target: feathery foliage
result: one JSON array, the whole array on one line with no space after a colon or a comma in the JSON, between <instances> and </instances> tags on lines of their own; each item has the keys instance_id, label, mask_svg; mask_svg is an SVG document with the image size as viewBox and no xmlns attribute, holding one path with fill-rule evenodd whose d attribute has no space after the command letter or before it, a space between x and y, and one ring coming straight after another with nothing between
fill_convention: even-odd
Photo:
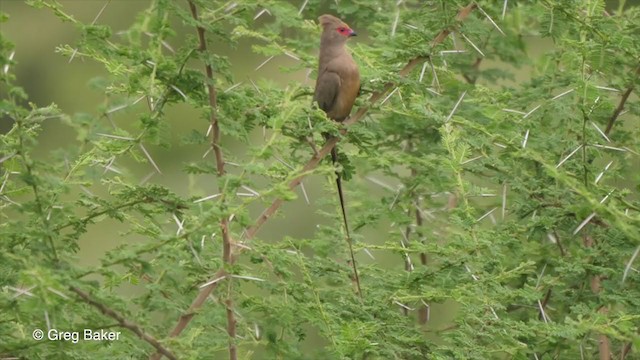
<instances>
[{"instance_id":1,"label":"feathery foliage","mask_svg":"<svg viewBox=\"0 0 640 360\"><path fill-rule=\"evenodd\" d=\"M0 34L0 116L11 128L0 139L0 357L37 359L130 358L166 358L347 359L584 359L636 358L640 356L640 258L640 108L637 98L640 70L640 7L605 8L604 1L300 1L152 1L127 30L117 32L98 21L83 24L55 0L30 0L29 4L74 25L80 37L76 43L58 46L58 56L102 64L108 75L91 82L105 97L92 114L66 114L55 105L41 106L31 103L15 77L11 40ZM363 90L357 106L369 109L348 126L337 125L311 106L311 82L292 82L285 87L261 78L260 70L239 77L220 46L250 47L258 63L288 58L296 62L281 72L315 70L319 31L315 18L326 11L343 18L362 36L349 46L362 72ZM354 292L330 162L315 157L310 142L321 150L326 131L340 137L348 205L363 291L362 301ZM140 166L161 173L151 149L170 146L182 167L176 176L191 184L186 192L151 179L134 175ZM298 220L284 209L308 197L299 180L328 180L311 198L318 226L299 237L287 227ZM90 266L79 262L80 241L90 244L97 224L117 224L119 244ZM76 142L50 153L37 152L48 122L63 123ZM82 329L121 331L118 341L84 341ZM197 128L177 134L176 108L199 119ZM79 342L46 340L49 330L81 331ZM277 236L262 236L261 225L277 222ZM531 47L544 45L548 48L538 59L531 56ZM198 149L198 157L180 157L184 149ZM32 331L43 328L45 340L33 340ZM136 121L123 122L122 112Z\"/></svg>"}]
</instances>

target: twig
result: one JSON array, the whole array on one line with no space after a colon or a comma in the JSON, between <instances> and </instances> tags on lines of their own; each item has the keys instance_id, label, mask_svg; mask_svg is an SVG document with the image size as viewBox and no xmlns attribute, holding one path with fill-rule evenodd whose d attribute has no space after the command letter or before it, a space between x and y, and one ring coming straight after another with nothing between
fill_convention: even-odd
<instances>
[{"instance_id":1,"label":"twig","mask_svg":"<svg viewBox=\"0 0 640 360\"><path fill-rule=\"evenodd\" d=\"M412 223L408 223L406 227L403 236L406 244L402 243L403 247L408 247L410 239ZM405 253L405 271L409 272L409 273L413 271L413 264L411 263L411 259L407 253ZM413 144L410 136L407 141L406 151L410 154L413 148ZM415 178L417 175L415 168L411 167L411 179ZM402 306L403 315L408 316L409 312L409 308ZM407 216L411 216L412 210L411 203L407 210ZM409 199L414 200L415 193L412 190L409 195Z\"/></svg>"},{"instance_id":2,"label":"twig","mask_svg":"<svg viewBox=\"0 0 640 360\"><path fill-rule=\"evenodd\" d=\"M539 320L543 320L546 322L548 318L544 311L551 297L552 293L552 288L548 289L541 303L538 299L540 310Z\"/></svg>"},{"instance_id":3,"label":"twig","mask_svg":"<svg viewBox=\"0 0 640 360\"><path fill-rule=\"evenodd\" d=\"M44 203L41 195L37 181L29 181L28 183L30 186L34 197L35 209L41 220L42 224L46 230L46 238L51 250L52 258L56 263L59 260L51 229L51 225L49 220L45 213ZM24 135L28 129L24 129L24 119L17 116L14 117L18 130L18 140L19 148L17 155L21 157L26 174L30 178L35 178L34 175L33 163L27 158L28 151L25 144Z\"/></svg>"},{"instance_id":4,"label":"twig","mask_svg":"<svg viewBox=\"0 0 640 360\"><path fill-rule=\"evenodd\" d=\"M467 83L468 83L472 85L476 84L478 77L479 76L473 77L465 73L461 74ZM478 57L471 67L473 73L477 73L479 70L480 64L482 63L483 57Z\"/></svg>"},{"instance_id":5,"label":"twig","mask_svg":"<svg viewBox=\"0 0 640 360\"><path fill-rule=\"evenodd\" d=\"M604 132L608 136L611 130L614 124L622 112L627 101L630 95L634 89L634 84L635 80L634 78L629 86L625 91L622 96L619 103L610 119ZM638 77L640 74L640 65L638 65L635 72L635 76Z\"/></svg>"},{"instance_id":6,"label":"twig","mask_svg":"<svg viewBox=\"0 0 640 360\"><path fill-rule=\"evenodd\" d=\"M172 360L177 360L176 356L166 348L156 339L147 333L138 325L128 320L120 314L106 305L92 298L91 295L76 287L72 286L71 285L70 290L75 293L86 303L98 309L103 314L116 320L121 327L128 329L134 333L143 340L152 346L161 354Z\"/></svg>"},{"instance_id":7,"label":"twig","mask_svg":"<svg viewBox=\"0 0 640 360\"><path fill-rule=\"evenodd\" d=\"M629 342L625 344L624 345L622 349L620 358L621 360L625 360L626 357L631 350L632 344L633 343Z\"/></svg>"},{"instance_id":8,"label":"twig","mask_svg":"<svg viewBox=\"0 0 640 360\"><path fill-rule=\"evenodd\" d=\"M183 331L210 294L216 289L220 282L212 282L211 284L202 288L187 311L181 315L179 320L169 336L173 337L177 336ZM312 170L316 168L322 159L327 156L339 141L339 137L332 137L327 140L322 148L318 150L304 166L297 177L290 181L288 188L293 189L301 183L303 178L307 176ZM245 231L244 239L249 240L253 238L265 222L276 213L280 206L284 203L284 199L276 198L269 207L265 209L259 217L255 220L254 224ZM342 124L346 127L360 120L367 112L372 104L377 102L389 91L395 86L393 83L387 83L382 90L373 93L369 99L369 104L362 107L352 116L345 120ZM429 58L425 56L418 56L407 63L399 72L399 76L404 77L407 75L417 66ZM466 19L476 6L475 2L471 2L470 4L460 10L455 19L460 22ZM450 33L452 29L448 28L441 31L435 38L432 43L432 48L443 42ZM226 275L226 270L221 267L210 279L210 281ZM233 264L242 250L241 248L235 253L231 253L228 264ZM345 129L342 129L341 134L347 133ZM159 356L150 358L154 360L159 359Z\"/></svg>"},{"instance_id":9,"label":"twig","mask_svg":"<svg viewBox=\"0 0 640 360\"><path fill-rule=\"evenodd\" d=\"M415 192L411 190L410 195L411 203L407 211L407 215L410 216L415 212L415 225L417 229L415 232L418 238L422 243L424 240L420 229L423 223L422 214L420 209L419 198ZM425 324L428 322L429 314L429 310L428 305L422 299L422 303L418 309L418 324ZM411 230L413 224L408 224L405 230L404 237L408 245L412 231ZM405 270L410 273L413 269L413 266L408 255L405 260ZM427 262L426 253L422 252L420 254L421 265L426 266ZM407 153L413 151L413 143L409 137L406 149ZM411 170L411 178L415 179L418 174L416 169L412 167ZM403 307L403 313L408 316L408 309Z\"/></svg>"},{"instance_id":10,"label":"twig","mask_svg":"<svg viewBox=\"0 0 640 360\"><path fill-rule=\"evenodd\" d=\"M553 234L554 238L557 246L560 252L560 254L563 258L565 255L566 254L560 238L556 231L554 229Z\"/></svg>"},{"instance_id":11,"label":"twig","mask_svg":"<svg viewBox=\"0 0 640 360\"><path fill-rule=\"evenodd\" d=\"M475 62L472 64L471 69L471 74L475 74L476 75L472 78L469 74L463 73L463 77L467 82L468 83L472 85L475 85L479 77L478 73L479 71L480 66L484 58L484 57L480 56L478 57L477 57ZM491 37L491 32L487 37L482 45L481 44L482 48L486 48L488 45L489 41ZM479 9L484 13L481 8ZM502 33L501 29L500 32Z\"/></svg>"},{"instance_id":12,"label":"twig","mask_svg":"<svg viewBox=\"0 0 640 360\"><path fill-rule=\"evenodd\" d=\"M93 219L111 212L116 213L126 208L132 207L141 203L147 202L145 199L138 199L128 202L124 203L111 207L106 208L99 211L91 212L84 217L76 221L72 221L62 225L57 226L54 231L59 232L64 229L79 223L85 225Z\"/></svg>"},{"instance_id":13,"label":"twig","mask_svg":"<svg viewBox=\"0 0 640 360\"><path fill-rule=\"evenodd\" d=\"M605 333L598 334L598 338L599 360L611 360L611 345L610 341L608 337ZM601 293L602 289L602 285L601 283L602 279L601 275L594 275L590 281L590 286L592 293L597 296ZM594 241L592 237L588 235L584 235L583 239L583 243L586 248L590 248L594 246ZM607 307L604 305L597 309L597 313L606 314L608 311Z\"/></svg>"},{"instance_id":14,"label":"twig","mask_svg":"<svg viewBox=\"0 0 640 360\"><path fill-rule=\"evenodd\" d=\"M417 196L414 198L415 204L415 214L416 234L420 242L423 244L425 243L425 239L420 229L423 224L423 216L420 207L420 200ZM426 324L429 320L429 305L423 301L421 301L422 303L418 310L418 324ZM422 266L427 266L427 254L424 252L420 252L420 261ZM416 177L418 172L414 169L412 169L412 176Z\"/></svg>"}]
</instances>

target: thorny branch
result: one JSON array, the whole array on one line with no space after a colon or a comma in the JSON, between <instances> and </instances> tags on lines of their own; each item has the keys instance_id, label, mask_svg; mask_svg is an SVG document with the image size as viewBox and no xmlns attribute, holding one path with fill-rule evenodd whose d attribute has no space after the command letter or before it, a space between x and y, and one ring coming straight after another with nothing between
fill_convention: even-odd
<instances>
[{"instance_id":1,"label":"thorny branch","mask_svg":"<svg viewBox=\"0 0 640 360\"><path fill-rule=\"evenodd\" d=\"M225 268L220 268L209 280L207 286L202 287L189 308L181 317L169 336L174 337L179 335L193 318L197 310L201 308L207 298L218 286L226 276ZM304 166L297 177L290 181L288 186L291 190L298 186L311 171L316 168L322 159L327 156L339 141L339 137L332 137L326 141L323 147L317 151ZM284 202L283 198L276 198L269 207L265 209L252 226L246 229L243 239L248 240L253 238L268 219L273 216ZM396 85L388 82L383 89L372 94L368 101L368 105L362 106L357 112L342 123L346 128L364 117L371 105L376 103ZM428 59L428 56L418 56L407 63L399 72L399 76L405 77L416 67ZM459 11L456 17L456 21L463 22L477 6L474 1ZM453 29L448 27L439 33L432 42L432 47L439 45L447 38ZM231 253L225 264L233 264L243 249L238 249L237 252ZM227 228L223 226L223 236L229 237ZM156 354L151 359L157 360L161 357ZM214 144L214 150L219 151L218 147ZM341 133L347 133L344 128ZM228 306L227 311L231 310Z\"/></svg>"},{"instance_id":2,"label":"thorny branch","mask_svg":"<svg viewBox=\"0 0 640 360\"><path fill-rule=\"evenodd\" d=\"M610 341L608 337L605 333L599 333L598 336L598 351L600 360L611 360L611 345ZM602 289L602 275L593 275L590 280L590 287L593 294L597 295L601 293ZM594 239L588 235L583 235L583 244L585 248L589 248L594 247L595 243ZM609 311L605 304L596 309L598 313L605 314Z\"/></svg>"},{"instance_id":3,"label":"thorny branch","mask_svg":"<svg viewBox=\"0 0 640 360\"><path fill-rule=\"evenodd\" d=\"M423 243L424 243L424 238L420 230L423 224L423 219L420 207L420 198L412 189L409 194L409 198L412 203L408 205L407 214L410 218L415 211L415 223L411 223L406 226L404 234L405 241L409 242L412 232L412 227L415 226L417 230L415 232L417 239ZM423 301L418 310L418 323L423 325L427 323L429 319L429 311L428 304ZM413 271L413 266L408 255L405 259L405 270L409 272ZM427 264L427 254L424 252L420 252L421 265L426 266ZM406 151L410 153L413 149L413 143L410 137L407 142ZM418 174L417 170L412 166L410 175L412 179L416 178ZM403 307L402 310L405 316L409 314L409 309Z\"/></svg>"},{"instance_id":4,"label":"thorny branch","mask_svg":"<svg viewBox=\"0 0 640 360\"><path fill-rule=\"evenodd\" d=\"M214 84L214 78L212 65L205 61L205 69L207 80L207 87L209 95L211 138L211 144L215 157L217 172L219 178L225 174L225 163L220 145L220 131L217 110L217 93ZM196 311L201 308L204 303L215 287L210 285L202 289L190 306L180 317L178 322L168 337L176 337L181 333L194 316ZM226 309L227 324L229 360L237 360L237 347L235 342L236 334L236 321L233 309L233 301L231 297L231 284L229 284L228 297L224 302ZM220 226L223 242L223 259L224 267L216 273L215 278L224 278L226 274L226 268L232 265L235 261L235 257L232 253L232 241L229 232L229 218L224 215L220 222ZM196 27L199 43L199 51L203 53L207 52L207 46L205 34L205 29L201 26ZM199 20L197 8L194 1L188 0L189 6L193 18L197 23ZM150 359L159 360L162 356L159 352L150 357ZM220 201L225 201L223 197ZM230 283L231 278L227 279Z\"/></svg>"},{"instance_id":5,"label":"thorny branch","mask_svg":"<svg viewBox=\"0 0 640 360\"><path fill-rule=\"evenodd\" d=\"M176 356L166 348L156 339L144 331L139 325L128 320L120 314L106 305L96 300L88 293L76 287L73 286L69 289L76 294L86 303L98 309L103 314L116 320L120 326L131 331L143 340L152 346L161 354L172 360L177 360Z\"/></svg>"}]
</instances>

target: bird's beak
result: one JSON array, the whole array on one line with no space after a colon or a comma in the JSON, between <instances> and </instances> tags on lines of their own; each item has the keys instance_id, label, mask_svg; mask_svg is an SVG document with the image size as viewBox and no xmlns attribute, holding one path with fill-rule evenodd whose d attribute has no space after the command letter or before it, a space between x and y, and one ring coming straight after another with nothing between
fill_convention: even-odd
<instances>
[{"instance_id":1,"label":"bird's beak","mask_svg":"<svg viewBox=\"0 0 640 360\"><path fill-rule=\"evenodd\" d=\"M349 35L349 37L357 36L357 33L354 31L352 29Z\"/></svg>"}]
</instances>

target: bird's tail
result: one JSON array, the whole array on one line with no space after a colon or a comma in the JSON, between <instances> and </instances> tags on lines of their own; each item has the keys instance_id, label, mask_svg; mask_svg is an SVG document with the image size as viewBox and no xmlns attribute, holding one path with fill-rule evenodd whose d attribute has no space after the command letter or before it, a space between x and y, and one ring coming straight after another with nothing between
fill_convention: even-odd
<instances>
[{"instance_id":1,"label":"bird's tail","mask_svg":"<svg viewBox=\"0 0 640 360\"><path fill-rule=\"evenodd\" d=\"M357 266L355 259L353 248L352 239L350 233L347 217L345 205L344 195L342 186L342 182L340 173L336 170L336 183L339 196L344 226L346 235L346 239L348 244L350 255L350 260L353 270L353 280L356 286L357 292L360 298L362 298L362 294ZM338 162L338 156L336 146L331 151L332 161L335 168Z\"/></svg>"}]
</instances>

